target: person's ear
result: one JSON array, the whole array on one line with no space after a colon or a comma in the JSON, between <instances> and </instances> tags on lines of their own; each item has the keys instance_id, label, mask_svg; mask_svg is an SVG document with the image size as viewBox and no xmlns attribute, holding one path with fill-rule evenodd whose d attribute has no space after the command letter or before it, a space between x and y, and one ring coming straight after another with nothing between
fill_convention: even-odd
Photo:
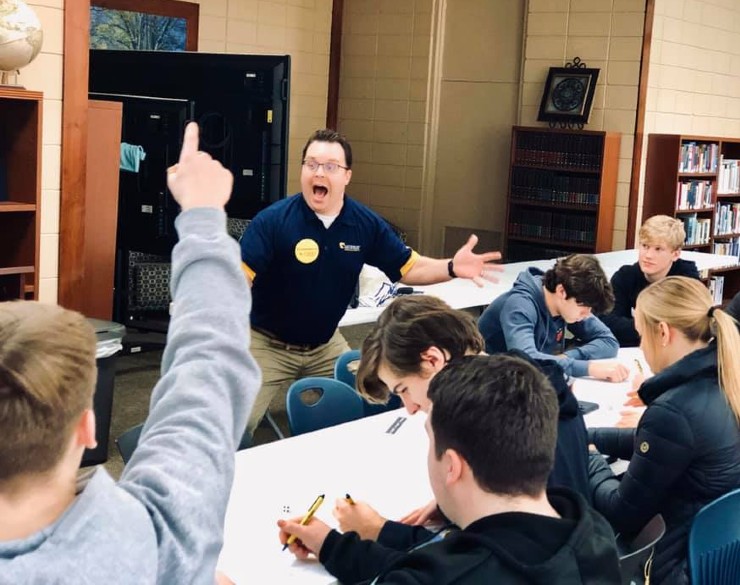
<instances>
[{"instance_id":1,"label":"person's ear","mask_svg":"<svg viewBox=\"0 0 740 585\"><path fill-rule=\"evenodd\" d=\"M567 298L567 294L565 289L563 285L561 284L557 284L556 287L555 292L558 296L564 300Z\"/></svg>"},{"instance_id":2,"label":"person's ear","mask_svg":"<svg viewBox=\"0 0 740 585\"><path fill-rule=\"evenodd\" d=\"M671 340L672 334L671 328L669 327L667 323L661 321L658 324L658 328L660 339L660 343L662 347L666 347Z\"/></svg>"},{"instance_id":3,"label":"person's ear","mask_svg":"<svg viewBox=\"0 0 740 585\"><path fill-rule=\"evenodd\" d=\"M345 186L349 184L351 180L352 174L352 170L350 169L348 169L345 174Z\"/></svg>"},{"instance_id":4,"label":"person's ear","mask_svg":"<svg viewBox=\"0 0 740 585\"><path fill-rule=\"evenodd\" d=\"M86 409L82 414L77 424L75 431L76 442L78 446L82 446L89 449L97 448L96 433L96 422L95 415L92 409Z\"/></svg>"},{"instance_id":5,"label":"person's ear","mask_svg":"<svg viewBox=\"0 0 740 585\"><path fill-rule=\"evenodd\" d=\"M464 469L466 465L465 461L458 452L452 449L447 449L443 455L443 459L445 464L445 484L450 487L458 483L462 478Z\"/></svg>"},{"instance_id":6,"label":"person's ear","mask_svg":"<svg viewBox=\"0 0 740 585\"><path fill-rule=\"evenodd\" d=\"M427 364L427 373L436 374L444 368L447 362L447 357L442 350L435 346L432 346L421 353L421 358L422 364Z\"/></svg>"},{"instance_id":7,"label":"person's ear","mask_svg":"<svg viewBox=\"0 0 740 585\"><path fill-rule=\"evenodd\" d=\"M680 248L675 250L674 249L671 255L671 259L674 263L679 259L681 252Z\"/></svg>"}]
</instances>

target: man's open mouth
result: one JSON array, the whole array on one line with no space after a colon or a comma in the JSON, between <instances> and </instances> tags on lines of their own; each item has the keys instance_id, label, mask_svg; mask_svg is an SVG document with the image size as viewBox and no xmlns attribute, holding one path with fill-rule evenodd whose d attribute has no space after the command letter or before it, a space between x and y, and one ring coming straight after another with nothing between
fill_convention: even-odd
<instances>
[{"instance_id":1,"label":"man's open mouth","mask_svg":"<svg viewBox=\"0 0 740 585\"><path fill-rule=\"evenodd\" d=\"M324 186L320 185L314 185L313 188L313 194L316 195L324 196L328 193L328 189Z\"/></svg>"}]
</instances>

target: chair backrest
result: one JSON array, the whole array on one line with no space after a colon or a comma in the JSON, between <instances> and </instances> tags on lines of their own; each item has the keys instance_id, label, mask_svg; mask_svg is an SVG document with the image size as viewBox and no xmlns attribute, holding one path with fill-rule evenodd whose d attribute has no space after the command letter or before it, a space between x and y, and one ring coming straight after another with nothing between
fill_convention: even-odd
<instances>
[{"instance_id":1,"label":"chair backrest","mask_svg":"<svg viewBox=\"0 0 740 585\"><path fill-rule=\"evenodd\" d=\"M130 459L138 444L139 438L143 427L143 423L130 428L121 435L115 441L122 458L124 464L126 464Z\"/></svg>"},{"instance_id":2,"label":"chair backrest","mask_svg":"<svg viewBox=\"0 0 740 585\"><path fill-rule=\"evenodd\" d=\"M694 518L689 536L689 565L692 585L736 585L740 580L740 489L736 489L703 507Z\"/></svg>"},{"instance_id":3,"label":"chair backrest","mask_svg":"<svg viewBox=\"0 0 740 585\"><path fill-rule=\"evenodd\" d=\"M310 377L294 382L290 387L287 394L286 406L289 425L292 435L298 435L327 427L362 418L364 413L362 400L355 390L343 382L330 378ZM311 403L307 402L307 398L311 398Z\"/></svg>"},{"instance_id":4,"label":"chair backrest","mask_svg":"<svg viewBox=\"0 0 740 585\"><path fill-rule=\"evenodd\" d=\"M643 583L643 566L652 553L654 546L665 534L666 527L662 516L658 514L649 521L636 536L629 539L625 538L620 534L617 538L617 547L619 554L620 573L622 578L622 585L630 585L634 580L639 583Z\"/></svg>"},{"instance_id":5,"label":"chair backrest","mask_svg":"<svg viewBox=\"0 0 740 585\"><path fill-rule=\"evenodd\" d=\"M359 361L361 354L360 350L350 350L340 355L335 362L334 371L334 378L343 382L356 390L356 376L354 371L350 368L350 364ZM361 396L363 402L364 416L369 416L396 409L402 406L400 398L396 395L391 395L387 404L380 404L370 403Z\"/></svg>"}]
</instances>

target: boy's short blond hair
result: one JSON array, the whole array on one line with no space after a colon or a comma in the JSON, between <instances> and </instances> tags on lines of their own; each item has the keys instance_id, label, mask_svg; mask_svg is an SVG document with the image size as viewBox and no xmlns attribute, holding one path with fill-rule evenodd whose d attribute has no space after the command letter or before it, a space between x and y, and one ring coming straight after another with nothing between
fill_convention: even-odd
<instances>
[{"instance_id":1,"label":"boy's short blond hair","mask_svg":"<svg viewBox=\"0 0 740 585\"><path fill-rule=\"evenodd\" d=\"M643 223L639 231L639 243L652 245L663 244L675 251L682 248L686 238L684 226L681 220L665 215L657 215L649 218Z\"/></svg>"},{"instance_id":2,"label":"boy's short blond hair","mask_svg":"<svg viewBox=\"0 0 740 585\"><path fill-rule=\"evenodd\" d=\"M27 301L0 302L0 487L24 475L41 474L50 471L57 465L67 448L72 431L85 409L91 408L96 378L96 340L94 330L81 314L56 306Z\"/></svg>"}]
</instances>

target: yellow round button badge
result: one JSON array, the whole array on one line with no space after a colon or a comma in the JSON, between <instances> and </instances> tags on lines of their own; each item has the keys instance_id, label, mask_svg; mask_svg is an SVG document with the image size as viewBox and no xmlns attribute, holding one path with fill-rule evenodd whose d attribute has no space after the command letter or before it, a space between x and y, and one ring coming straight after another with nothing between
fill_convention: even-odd
<instances>
[{"instance_id":1,"label":"yellow round button badge","mask_svg":"<svg viewBox=\"0 0 740 585\"><path fill-rule=\"evenodd\" d=\"M309 264L315 261L319 255L319 246L317 242L309 238L300 240L296 245L294 252L297 260L304 264Z\"/></svg>"}]
</instances>

